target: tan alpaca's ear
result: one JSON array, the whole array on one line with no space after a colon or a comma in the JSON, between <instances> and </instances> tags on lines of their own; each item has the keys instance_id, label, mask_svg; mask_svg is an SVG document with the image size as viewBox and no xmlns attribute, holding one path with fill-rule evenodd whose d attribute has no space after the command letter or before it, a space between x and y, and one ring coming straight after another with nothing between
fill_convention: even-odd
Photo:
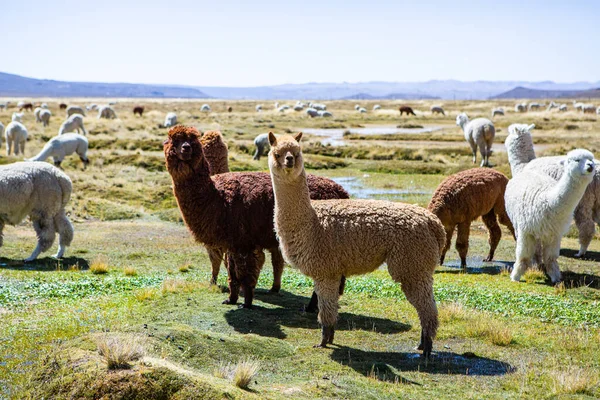
<instances>
[{"instance_id":1,"label":"tan alpaca's ear","mask_svg":"<svg viewBox=\"0 0 600 400\"><path fill-rule=\"evenodd\" d=\"M294 138L297 142L301 142L300 141L302 137L302 132L300 132L294 136Z\"/></svg>"},{"instance_id":2,"label":"tan alpaca's ear","mask_svg":"<svg viewBox=\"0 0 600 400\"><path fill-rule=\"evenodd\" d=\"M277 142L275 135L271 132L269 132L268 135L269 142L272 147L275 146L276 146Z\"/></svg>"}]
</instances>

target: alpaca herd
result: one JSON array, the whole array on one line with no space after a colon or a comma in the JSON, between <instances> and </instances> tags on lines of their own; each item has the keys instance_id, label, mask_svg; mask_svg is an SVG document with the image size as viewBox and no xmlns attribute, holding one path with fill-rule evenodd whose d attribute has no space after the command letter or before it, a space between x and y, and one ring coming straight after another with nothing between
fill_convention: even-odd
<instances>
[{"instance_id":1,"label":"alpaca herd","mask_svg":"<svg viewBox=\"0 0 600 400\"><path fill-rule=\"evenodd\" d=\"M256 136L254 161L267 153L269 172L230 172L227 145L218 130L201 132L194 127L177 124L177 114L170 111L161 127L169 129L163 148L166 168L171 178L173 193L184 221L194 240L205 247L211 264L210 284L216 284L222 262L227 270L229 294L222 304L236 305L243 295L242 308L252 308L256 288L267 250L271 255L273 281L270 293L280 292L285 261L314 281L314 292L306 311L317 311L322 331L316 348L334 344L340 297L348 276L368 274L385 265L392 280L396 282L417 312L421 327L419 348L425 358L431 355L439 321L433 286L435 268L443 264L456 229L456 246L461 268L466 269L471 224L480 217L488 231L489 251L483 261L492 261L502 236L501 224L507 228L516 242L515 263L510 278L517 282L535 264L554 284L562 280L558 262L561 239L574 217L579 233L580 248L577 257L585 254L600 221L600 168L589 151L581 149L571 151L565 156L536 158L531 134L535 124L511 124L505 142L512 179L491 168L490 157L496 130L493 122L486 118L469 119L466 113L460 113L455 119L471 149L473 163L477 163L477 151L481 156L480 166L448 176L439 184L426 208L398 202L351 199L343 187L330 179L306 173L301 141L302 134L276 136L271 132ZM66 118L55 137L51 138L37 155L27 160L0 167L0 200L0 230L0 247L4 224L17 224L29 215L39 240L34 251L25 261L32 261L51 247L58 232L60 248L54 257L61 258L73 240L74 230L64 210L73 192L71 180L60 168L63 159L75 153L87 168L89 143L84 123L85 111L98 110L98 118L117 119L113 106L92 104L86 107L65 106ZM0 129L7 141L7 153L23 154L28 133L22 122L23 113L14 113L12 122ZM332 117L325 104L297 102L294 106L276 104L274 111L305 110L309 116ZM43 104L33 111L37 122L47 126L52 113ZM545 104L531 103L515 105L515 112L539 111ZM410 106L400 106L400 114L416 115ZM431 114L447 115L438 105L430 107ZM132 114L142 117L144 106L134 106ZM504 108L493 108L492 117L504 116ZM365 114L368 110L357 103L354 111ZM547 110L560 109L561 105L552 102ZM211 107L204 103L200 112L211 112ZM51 156L54 166L43 162ZM262 105L255 105L256 112L262 112ZM376 104L372 111L382 110Z\"/></svg>"}]
</instances>

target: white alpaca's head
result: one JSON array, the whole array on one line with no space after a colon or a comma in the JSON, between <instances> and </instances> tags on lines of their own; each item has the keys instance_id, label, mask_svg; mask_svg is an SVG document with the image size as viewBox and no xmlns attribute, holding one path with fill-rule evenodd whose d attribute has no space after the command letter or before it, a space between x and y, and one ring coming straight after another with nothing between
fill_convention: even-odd
<instances>
[{"instance_id":1,"label":"white alpaca's head","mask_svg":"<svg viewBox=\"0 0 600 400\"><path fill-rule=\"evenodd\" d=\"M583 149L577 149L569 152L566 158L560 163L564 165L565 173L574 178L583 177L589 183L593 178L595 168L594 157L592 153Z\"/></svg>"},{"instance_id":2,"label":"white alpaca's head","mask_svg":"<svg viewBox=\"0 0 600 400\"><path fill-rule=\"evenodd\" d=\"M467 114L465 113L461 113L457 115L456 120L456 125L462 127L466 124L467 124L469 120Z\"/></svg>"},{"instance_id":3,"label":"white alpaca's head","mask_svg":"<svg viewBox=\"0 0 600 400\"><path fill-rule=\"evenodd\" d=\"M511 124L508 129L509 136L510 135L514 135L519 136L529 134L531 134L531 130L535 128L535 124L529 124L531 125L523 124Z\"/></svg>"},{"instance_id":4,"label":"white alpaca's head","mask_svg":"<svg viewBox=\"0 0 600 400\"><path fill-rule=\"evenodd\" d=\"M20 122L22 121L23 113L21 113L13 112L11 120L15 122Z\"/></svg>"},{"instance_id":5,"label":"white alpaca's head","mask_svg":"<svg viewBox=\"0 0 600 400\"><path fill-rule=\"evenodd\" d=\"M273 176L284 179L292 178L296 178L303 172L304 168L303 158L299 142L302 136L302 131L294 136L286 135L276 138L272 132L269 132L269 143L271 147L268 157L269 167Z\"/></svg>"}]
</instances>

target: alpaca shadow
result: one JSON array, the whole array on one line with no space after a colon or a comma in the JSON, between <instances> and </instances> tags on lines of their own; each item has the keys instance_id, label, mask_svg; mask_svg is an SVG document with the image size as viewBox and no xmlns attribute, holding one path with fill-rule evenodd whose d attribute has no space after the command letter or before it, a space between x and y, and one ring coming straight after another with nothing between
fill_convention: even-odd
<instances>
[{"instance_id":1,"label":"alpaca shadow","mask_svg":"<svg viewBox=\"0 0 600 400\"><path fill-rule=\"evenodd\" d=\"M496 260L489 262L483 262L483 261L476 263L477 267L470 267L468 261L466 270L461 268L459 260L448 262L441 266L445 268L445 269L435 271L435 273L456 274L480 274L497 275L505 271L512 271L514 263L513 261L502 261Z\"/></svg>"},{"instance_id":2,"label":"alpaca shadow","mask_svg":"<svg viewBox=\"0 0 600 400\"><path fill-rule=\"evenodd\" d=\"M507 363L484 357L479 357L472 353L457 354L450 352L434 352L429 360L423 359L418 351L412 353L400 352L370 352L344 346L334 346L330 357L339 364L349 366L362 375L375 378L384 381L420 385L403 377L397 372L408 371L417 371L432 374L490 376L499 376L514 372L516 368Z\"/></svg>"},{"instance_id":3,"label":"alpaca shadow","mask_svg":"<svg viewBox=\"0 0 600 400\"><path fill-rule=\"evenodd\" d=\"M35 271L50 272L73 269L76 270L89 270L89 264L87 260L77 257L67 257L59 259L48 257L39 258L30 262L25 262L22 260L9 259L4 257L0 257L0 269L8 269L26 271Z\"/></svg>"},{"instance_id":4,"label":"alpaca shadow","mask_svg":"<svg viewBox=\"0 0 600 400\"><path fill-rule=\"evenodd\" d=\"M561 249L560 251L560 255L568 258L584 260L585 261L593 261L600 262L600 252L592 251L587 251L585 255L582 257L577 257L574 255L578 252L577 250L569 249Z\"/></svg>"},{"instance_id":5,"label":"alpaca shadow","mask_svg":"<svg viewBox=\"0 0 600 400\"><path fill-rule=\"evenodd\" d=\"M278 306L280 308L268 308L255 304L251 310L236 307L226 312L225 317L229 325L233 327L235 331L243 334L252 333L262 336L282 339L287 337L282 327L320 330L316 313L307 313L302 311L302 307L308 303L309 298L285 291L275 294L269 293L265 290L257 290L255 300ZM339 316L336 330L340 331L347 330L359 330L372 331L384 334L390 334L409 331L412 327L407 324L380 318L341 312Z\"/></svg>"},{"instance_id":6,"label":"alpaca shadow","mask_svg":"<svg viewBox=\"0 0 600 400\"><path fill-rule=\"evenodd\" d=\"M562 271L562 280L564 287L568 289L572 289L582 287L587 287L595 289L600 289L600 276L594 275L592 274L580 273L569 271ZM548 278L547 283L553 285Z\"/></svg>"}]
</instances>

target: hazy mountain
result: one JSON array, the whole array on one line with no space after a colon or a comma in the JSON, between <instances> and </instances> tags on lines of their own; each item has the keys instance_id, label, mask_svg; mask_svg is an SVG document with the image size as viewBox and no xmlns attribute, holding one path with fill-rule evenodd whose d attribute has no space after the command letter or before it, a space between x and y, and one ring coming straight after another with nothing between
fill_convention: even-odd
<instances>
[{"instance_id":1,"label":"hazy mountain","mask_svg":"<svg viewBox=\"0 0 600 400\"><path fill-rule=\"evenodd\" d=\"M321 83L290 84L253 87L211 87L207 86L195 87L180 85L159 85L116 83L68 82L34 79L12 74L0 73L0 96L49 97L139 97L178 98L206 98L267 100L272 99L328 100L349 98L358 99L485 99L500 95L519 87L529 90L558 91L584 91L600 87L600 82L555 83L550 81L534 82L512 81L476 81L466 82L454 80L433 80L425 82L397 82Z\"/></svg>"},{"instance_id":2,"label":"hazy mountain","mask_svg":"<svg viewBox=\"0 0 600 400\"><path fill-rule=\"evenodd\" d=\"M544 90L534 89L518 86L506 92L490 97L492 99L537 99L560 98L600 98L600 88L596 88L587 90Z\"/></svg>"},{"instance_id":3,"label":"hazy mountain","mask_svg":"<svg viewBox=\"0 0 600 400\"><path fill-rule=\"evenodd\" d=\"M130 84L124 83L68 82L28 78L17 75L0 72L0 96L43 97L139 97L162 98L207 98L210 97L196 88L162 85Z\"/></svg>"}]
</instances>

